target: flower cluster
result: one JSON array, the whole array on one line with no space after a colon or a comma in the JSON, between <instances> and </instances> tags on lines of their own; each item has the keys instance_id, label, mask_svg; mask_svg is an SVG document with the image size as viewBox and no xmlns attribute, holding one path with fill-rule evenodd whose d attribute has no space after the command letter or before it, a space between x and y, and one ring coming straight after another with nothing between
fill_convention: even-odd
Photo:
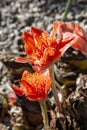
<instances>
[{"instance_id":1,"label":"flower cluster","mask_svg":"<svg viewBox=\"0 0 87 130\"><path fill-rule=\"evenodd\" d=\"M25 50L27 56L26 58L20 57L16 59L17 62L21 62L24 63L29 62L33 64L33 68L36 72L32 74L26 70L23 74L20 85L20 88L14 87L13 88L16 93L20 95L25 95L28 99L33 100L45 100L47 96L49 90L51 86L51 79L50 75L49 70L48 68L58 60L65 52L70 46L74 47L76 49L80 50L83 54L87 55L87 38L85 33L82 28L78 25L72 22L67 23L55 21L53 25L53 29L49 35L46 31L33 27L31 27L29 32L23 32L23 38Z\"/></svg>"}]
</instances>

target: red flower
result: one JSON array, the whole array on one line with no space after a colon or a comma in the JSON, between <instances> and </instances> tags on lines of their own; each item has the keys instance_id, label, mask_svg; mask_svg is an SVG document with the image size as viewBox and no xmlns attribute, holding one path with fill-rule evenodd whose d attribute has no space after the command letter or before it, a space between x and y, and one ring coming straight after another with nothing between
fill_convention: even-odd
<instances>
[{"instance_id":1,"label":"red flower","mask_svg":"<svg viewBox=\"0 0 87 130\"><path fill-rule=\"evenodd\" d=\"M23 73L20 85L20 88L16 87L17 86L12 86L12 87L16 94L21 95L19 96L25 95L25 97L31 100L37 101L41 100L45 100L47 97L48 92L51 86L51 81L52 83L51 79L48 68L47 70L37 73L38 72L33 73L27 72L29 71L24 71L24 73Z\"/></svg>"},{"instance_id":2,"label":"red flower","mask_svg":"<svg viewBox=\"0 0 87 130\"><path fill-rule=\"evenodd\" d=\"M34 64L34 70L39 71L48 67L55 62L58 58L62 56L67 49L74 43L72 42L76 42L77 38L73 35L72 37L64 38L64 40L61 38L57 39L56 36L56 35L58 31L58 22L54 22L53 30L52 31L50 35L46 32L47 31L42 30L32 27L30 28L30 32L24 32L23 34L23 38L25 45L24 43L25 47L25 50L27 54L28 57L26 58L17 58L17 60L15 61L22 62L30 62Z\"/></svg>"},{"instance_id":3,"label":"red flower","mask_svg":"<svg viewBox=\"0 0 87 130\"><path fill-rule=\"evenodd\" d=\"M61 22L57 22L58 26L58 34L63 40L67 38L73 37L73 36L78 40L74 41L73 39L72 43L73 41L73 47L78 50L80 50L83 54L87 56L87 36L83 29L77 24L72 22L66 22L68 23Z\"/></svg>"}]
</instances>

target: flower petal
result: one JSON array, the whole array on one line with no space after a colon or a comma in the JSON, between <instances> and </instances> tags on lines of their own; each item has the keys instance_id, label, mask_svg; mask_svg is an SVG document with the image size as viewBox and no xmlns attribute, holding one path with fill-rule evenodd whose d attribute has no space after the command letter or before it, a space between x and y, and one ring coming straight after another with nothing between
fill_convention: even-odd
<instances>
[{"instance_id":1,"label":"flower petal","mask_svg":"<svg viewBox=\"0 0 87 130\"><path fill-rule=\"evenodd\" d=\"M19 57L15 59L16 62L23 63L33 63L35 61L33 59L21 57Z\"/></svg>"},{"instance_id":2,"label":"flower petal","mask_svg":"<svg viewBox=\"0 0 87 130\"><path fill-rule=\"evenodd\" d=\"M25 50L27 54L33 53L32 52L35 48L34 40L32 35L31 34L27 32L23 32L23 35L22 35L25 45Z\"/></svg>"},{"instance_id":3,"label":"flower petal","mask_svg":"<svg viewBox=\"0 0 87 130\"><path fill-rule=\"evenodd\" d=\"M33 27L32 28L31 26L30 31L32 34L37 34L39 37L44 31L43 30Z\"/></svg>"},{"instance_id":4,"label":"flower petal","mask_svg":"<svg viewBox=\"0 0 87 130\"><path fill-rule=\"evenodd\" d=\"M52 81L49 73L49 72L48 68L47 70L39 72L40 73L34 72L36 73L31 73L26 70L27 71L23 71L25 72L23 73L20 85L20 88L19 88L12 86L13 90L19 95L21 95L19 96L25 95L25 97L31 100L35 101L42 100L46 100L48 92L51 86Z\"/></svg>"},{"instance_id":5,"label":"flower petal","mask_svg":"<svg viewBox=\"0 0 87 130\"><path fill-rule=\"evenodd\" d=\"M14 91L14 92L20 96L23 96L24 94L24 93L21 89L16 86L11 86L11 87Z\"/></svg>"},{"instance_id":6,"label":"flower petal","mask_svg":"<svg viewBox=\"0 0 87 130\"><path fill-rule=\"evenodd\" d=\"M64 23L65 22L60 22L58 26L59 30L58 28L58 35L63 37L61 38L64 39L71 37L72 36L76 37L74 38L79 40L74 40L73 41L73 46L71 46L78 50L80 50L83 54L87 56L87 36L83 29L77 24L72 22Z\"/></svg>"}]
</instances>

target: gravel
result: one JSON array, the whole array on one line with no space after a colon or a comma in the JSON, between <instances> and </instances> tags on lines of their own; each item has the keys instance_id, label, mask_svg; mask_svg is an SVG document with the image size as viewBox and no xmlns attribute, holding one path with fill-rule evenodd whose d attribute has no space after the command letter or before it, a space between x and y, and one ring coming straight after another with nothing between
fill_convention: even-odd
<instances>
[{"instance_id":1,"label":"gravel","mask_svg":"<svg viewBox=\"0 0 87 130\"><path fill-rule=\"evenodd\" d=\"M43 0L6 0L5 1L1 0L0 4L1 24L0 35L1 33L0 40L0 50L4 51L2 50L5 48L2 48L5 46L9 48L9 51L12 50L9 46L13 45L14 43L15 48L14 46L13 50L18 48L15 45L16 43L14 42L16 37L21 37L22 30L29 31L29 28L31 25L37 27L44 29L49 32L52 28L53 21L57 20L61 20L61 18L63 14L66 2L62 0L60 3L60 0L47 0L49 1ZM80 24L87 32L87 3L86 5L84 1L83 3L79 3L75 0L73 0L67 16L66 21L73 21ZM81 0L79 1L81 2ZM2 45L3 47L1 47Z\"/></svg>"}]
</instances>

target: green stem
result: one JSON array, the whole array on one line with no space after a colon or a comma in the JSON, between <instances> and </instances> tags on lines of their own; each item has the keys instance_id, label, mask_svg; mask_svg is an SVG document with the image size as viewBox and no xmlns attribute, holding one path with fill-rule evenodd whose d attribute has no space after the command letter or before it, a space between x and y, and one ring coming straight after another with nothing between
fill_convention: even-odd
<instances>
[{"instance_id":1,"label":"green stem","mask_svg":"<svg viewBox=\"0 0 87 130\"><path fill-rule=\"evenodd\" d=\"M49 128L49 124L47 112L46 102L44 101L40 101L40 103L39 101L42 113L44 125L45 128L43 129L47 130L51 130Z\"/></svg>"},{"instance_id":2,"label":"green stem","mask_svg":"<svg viewBox=\"0 0 87 130\"><path fill-rule=\"evenodd\" d=\"M52 65L50 69L50 71L52 79L52 90L53 94L57 107L57 112L60 113L62 112L61 104L59 100L58 93L58 89L56 87L54 75L54 65ZM60 87L59 85L58 87Z\"/></svg>"},{"instance_id":3,"label":"green stem","mask_svg":"<svg viewBox=\"0 0 87 130\"><path fill-rule=\"evenodd\" d=\"M67 0L67 1L64 13L62 18L60 19L63 21L64 21L67 15L68 11L69 8L71 4L71 0Z\"/></svg>"}]
</instances>

